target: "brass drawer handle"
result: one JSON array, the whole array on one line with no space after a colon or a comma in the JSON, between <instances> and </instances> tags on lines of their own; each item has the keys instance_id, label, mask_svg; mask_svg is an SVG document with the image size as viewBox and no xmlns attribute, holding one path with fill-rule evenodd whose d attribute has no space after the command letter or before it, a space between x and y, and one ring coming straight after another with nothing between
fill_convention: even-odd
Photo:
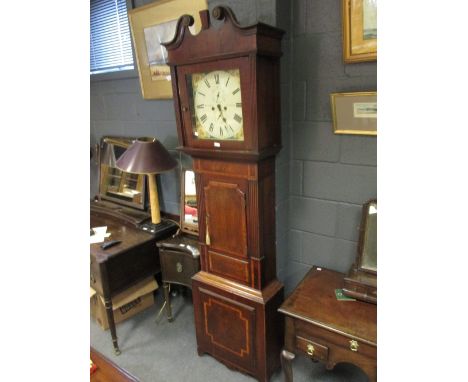
<instances>
[{"instance_id":1,"label":"brass drawer handle","mask_svg":"<svg viewBox=\"0 0 468 382\"><path fill-rule=\"evenodd\" d=\"M311 344L307 344L307 354L311 356L315 355L314 354L314 350L315 352L314 346Z\"/></svg>"},{"instance_id":2,"label":"brass drawer handle","mask_svg":"<svg viewBox=\"0 0 468 382\"><path fill-rule=\"evenodd\" d=\"M180 273L183 271L183 267L181 263L179 262L177 262L176 265L176 270L179 274Z\"/></svg>"},{"instance_id":3,"label":"brass drawer handle","mask_svg":"<svg viewBox=\"0 0 468 382\"><path fill-rule=\"evenodd\" d=\"M357 341L353 340L348 341L350 342L350 350L355 352L359 351L358 350L359 345Z\"/></svg>"}]
</instances>

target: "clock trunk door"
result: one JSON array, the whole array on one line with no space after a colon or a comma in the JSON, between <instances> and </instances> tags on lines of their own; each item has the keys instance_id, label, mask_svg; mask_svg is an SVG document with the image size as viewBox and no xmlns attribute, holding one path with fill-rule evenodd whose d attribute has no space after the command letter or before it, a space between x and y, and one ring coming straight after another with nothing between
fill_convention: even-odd
<instances>
[{"instance_id":1,"label":"clock trunk door","mask_svg":"<svg viewBox=\"0 0 468 382\"><path fill-rule=\"evenodd\" d=\"M250 281L247 234L247 182L242 179L231 180L227 179L211 179L206 184L203 191L206 210L205 220L206 226L207 264L209 272L249 285Z\"/></svg>"}]
</instances>

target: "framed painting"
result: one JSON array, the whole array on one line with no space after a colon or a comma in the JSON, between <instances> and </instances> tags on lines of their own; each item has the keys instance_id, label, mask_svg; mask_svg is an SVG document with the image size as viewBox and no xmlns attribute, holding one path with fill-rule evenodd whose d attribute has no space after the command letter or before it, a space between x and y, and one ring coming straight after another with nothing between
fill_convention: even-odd
<instances>
[{"instance_id":1,"label":"framed painting","mask_svg":"<svg viewBox=\"0 0 468 382\"><path fill-rule=\"evenodd\" d=\"M377 0L342 0L343 32L343 56L345 63L351 63L377 60Z\"/></svg>"},{"instance_id":2,"label":"framed painting","mask_svg":"<svg viewBox=\"0 0 468 382\"><path fill-rule=\"evenodd\" d=\"M330 99L332 111L333 124L334 134L340 134L375 135L377 135L377 92L352 92L350 93L334 93L330 94Z\"/></svg>"},{"instance_id":3,"label":"framed painting","mask_svg":"<svg viewBox=\"0 0 468 382\"><path fill-rule=\"evenodd\" d=\"M142 95L143 99L172 99L172 90L170 69L167 63L167 50L160 44L173 39L177 22L180 16L187 14L194 16L195 24L189 28L192 34L197 34L201 28L201 22L198 11L208 8L207 0L159 0L144 6L129 10L128 15L135 52Z\"/></svg>"}]
</instances>

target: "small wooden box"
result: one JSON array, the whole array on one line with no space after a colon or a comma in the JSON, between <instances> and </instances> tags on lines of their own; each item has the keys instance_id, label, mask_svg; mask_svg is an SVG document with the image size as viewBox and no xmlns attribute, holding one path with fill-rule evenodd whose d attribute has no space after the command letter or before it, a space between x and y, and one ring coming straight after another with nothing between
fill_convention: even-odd
<instances>
[{"instance_id":1,"label":"small wooden box","mask_svg":"<svg viewBox=\"0 0 468 382\"><path fill-rule=\"evenodd\" d=\"M198 242L194 239L181 234L157 243L159 250L162 274L162 280L164 289L165 303L168 321L173 321L169 289L171 284L177 284L192 288L192 277L200 271L200 252Z\"/></svg>"},{"instance_id":2,"label":"small wooden box","mask_svg":"<svg viewBox=\"0 0 468 382\"><path fill-rule=\"evenodd\" d=\"M200 270L200 254L198 242L191 238L184 235L179 235L157 243L159 250L162 273L162 279L163 283L173 283L183 285L192 288L192 276Z\"/></svg>"}]
</instances>

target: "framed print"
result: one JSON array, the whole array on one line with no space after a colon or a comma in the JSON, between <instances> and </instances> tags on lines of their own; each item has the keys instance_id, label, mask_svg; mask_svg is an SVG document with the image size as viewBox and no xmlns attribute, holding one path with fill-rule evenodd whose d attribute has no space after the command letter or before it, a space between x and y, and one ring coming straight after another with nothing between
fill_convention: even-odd
<instances>
[{"instance_id":1,"label":"framed print","mask_svg":"<svg viewBox=\"0 0 468 382\"><path fill-rule=\"evenodd\" d=\"M334 93L330 94L330 99L332 111L333 124L334 134L340 134L375 135L377 135L377 92L353 92L351 93Z\"/></svg>"},{"instance_id":2,"label":"framed print","mask_svg":"<svg viewBox=\"0 0 468 382\"><path fill-rule=\"evenodd\" d=\"M342 0L343 32L343 55L345 63L351 63L377 60L377 0Z\"/></svg>"},{"instance_id":3,"label":"framed print","mask_svg":"<svg viewBox=\"0 0 468 382\"><path fill-rule=\"evenodd\" d=\"M169 41L174 37L176 25L180 16L187 14L194 16L195 24L189 28L192 34L196 34L201 30L200 10L208 9L207 0L159 0L144 6L133 9L128 12L131 31L135 52L142 94L143 99L172 99L172 89L170 71L167 61L167 50L160 44Z\"/></svg>"}]
</instances>

